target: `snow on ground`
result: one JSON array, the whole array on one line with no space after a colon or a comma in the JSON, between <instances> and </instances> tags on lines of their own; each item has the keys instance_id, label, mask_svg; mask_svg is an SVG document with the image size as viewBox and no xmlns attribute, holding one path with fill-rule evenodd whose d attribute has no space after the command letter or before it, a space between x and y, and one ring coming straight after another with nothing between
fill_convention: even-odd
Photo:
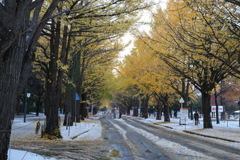
<instances>
[{"instance_id":1,"label":"snow on ground","mask_svg":"<svg viewBox=\"0 0 240 160\"><path fill-rule=\"evenodd\" d=\"M187 125L179 125L179 119L173 118L172 117L171 122L165 122L162 120L156 120L153 116L147 119L143 119L139 120L145 123L152 123L159 126L171 127L173 131L174 130L180 132L186 131L190 131L196 133L212 136L222 138L236 141L240 142L240 131L239 122L238 120L224 121L220 121L220 124L216 124L216 121L212 121L213 129L203 129L203 119L200 119L200 124L196 125L195 125L193 120L188 120L188 121ZM238 144L237 146L239 147L240 145Z\"/></svg>"},{"instance_id":2,"label":"snow on ground","mask_svg":"<svg viewBox=\"0 0 240 160\"><path fill-rule=\"evenodd\" d=\"M48 158L38 155L37 154L25 151L18 150L12 149L10 151L9 149L8 156L9 156L8 159L13 160L57 160L54 158Z\"/></svg>"},{"instance_id":3,"label":"snow on ground","mask_svg":"<svg viewBox=\"0 0 240 160\"><path fill-rule=\"evenodd\" d=\"M171 122L165 122L162 120L156 120L155 117L150 117L147 119L137 118L133 117L134 119L138 119L140 121L144 123L151 123L151 125L155 125L158 127L165 127L175 131L180 132L183 134L190 134L183 131L190 131L194 133L216 137L233 140L236 141L240 142L240 130L238 121L221 121L220 124L216 124L216 122L213 122L213 129L203 129L202 120L201 118L200 121L201 121L199 125L195 125L193 121L189 120L187 124L188 125L179 125L179 119L171 119ZM209 157L197 152L190 149L177 143L172 142L153 135L153 134L149 133L142 129L140 129L128 124L122 119L115 119L119 121L120 121L130 127L137 131L140 134L159 146L166 149L172 153L176 154L177 155L186 155L186 153L190 156L196 157L202 159L214 159L213 157ZM240 148L240 144L238 143L231 143L229 142L211 138L211 140L212 140L225 145L237 148ZM124 130L124 129L115 124L114 126L118 129L119 133L126 137L125 132L121 131ZM228 154L223 151L218 150L214 148L215 151L220 153L221 151L221 154ZM234 159L240 159L240 155L232 155ZM206 137L204 137L204 139L209 139ZM126 142L127 139L128 138L124 138ZM194 135L192 136L196 136L198 135Z\"/></svg>"},{"instance_id":4,"label":"snow on ground","mask_svg":"<svg viewBox=\"0 0 240 160\"><path fill-rule=\"evenodd\" d=\"M98 117L94 117L96 118L86 119L80 123L74 123L74 125L67 129L65 125L60 127L61 134L63 138L61 139L64 141L71 140L69 141L75 140L79 141L94 140L101 138L101 132L102 130L100 122L93 119L98 119ZM26 122L25 124L23 121L23 116L15 118L13 122L11 140L35 140L40 137L40 132L39 130L39 134L35 134L35 131L36 125L39 120L42 125L44 121L40 119L45 118L44 114L37 117L33 115L27 115ZM20 160L18 159L25 160L57 160L54 158L49 158L38 155L37 154L26 151L24 151L13 149L9 149L8 154L9 157L8 160ZM65 115L61 115L62 118ZM11 142L10 144L10 148L11 148Z\"/></svg>"},{"instance_id":5,"label":"snow on ground","mask_svg":"<svg viewBox=\"0 0 240 160\"><path fill-rule=\"evenodd\" d=\"M200 136L201 137L205 139L210 139L208 140L214 141L221 144L240 149L240 133L239 121L238 120L224 121L220 121L220 124L216 124L216 121L212 121L213 129L203 129L203 119L200 119L200 123L199 125L195 125L193 120L188 120L188 121L187 125L179 125L179 119L174 119L173 117L170 121L172 122L165 122L162 120L156 120L153 116L146 119L139 119L139 121L146 123L150 123L159 127L165 127L172 128L169 130L173 130L179 132L183 134L190 134L184 132L188 131L187 132L197 133L195 134L191 134L192 136L199 137L197 134L204 135L206 135L206 137ZM234 143L217 139L215 139L220 138L239 142L239 143ZM217 138L209 138L207 137L208 136L216 137Z\"/></svg>"},{"instance_id":6,"label":"snow on ground","mask_svg":"<svg viewBox=\"0 0 240 160\"><path fill-rule=\"evenodd\" d=\"M70 129L66 130L66 126L64 126L60 128L61 132L62 137L63 135L63 140L85 140L83 141L90 140L99 139L101 136L101 125L99 121L94 121L90 119L86 119L86 120L80 123L74 123L73 126L70 127Z\"/></svg>"},{"instance_id":7,"label":"snow on ground","mask_svg":"<svg viewBox=\"0 0 240 160\"><path fill-rule=\"evenodd\" d=\"M183 153L187 153L192 156L199 157L206 159L211 159L204 155L195 151L193 151L189 149L186 147L182 146L177 143L172 142L158 137L159 136L154 136L154 135L143 130L135 127L126 123L125 121L121 121L124 123L128 126L130 127L146 138L148 139L159 146L166 149L167 147L167 150L171 150L172 153L177 153L179 155Z\"/></svg>"},{"instance_id":8,"label":"snow on ground","mask_svg":"<svg viewBox=\"0 0 240 160\"><path fill-rule=\"evenodd\" d=\"M150 123L157 126L162 127L170 127L174 130L178 132L184 133L184 131L191 131L197 133L219 137L234 140L240 142L240 129L238 121L221 121L220 124L216 124L216 122L212 122L213 125L213 129L203 129L202 118L199 125L194 125L194 122L190 120L187 125L179 125L179 119L171 119L171 122L167 123L162 120L157 120L152 116L147 119L133 117L144 123ZM99 121L93 119L99 119L96 117L94 118L85 120L80 123L77 123L70 127L70 130L65 128L67 126L61 126L61 132L64 141L67 140L73 141L74 140L80 141L87 140L95 140L101 138L102 127ZM13 122L11 140L22 139L26 139L30 140L35 139L40 136L35 134L36 122L45 117L42 114L38 117L32 115L28 115L26 124L23 121L23 117L16 117ZM138 128L128 125L143 135L156 143L157 145L168 144L168 147L174 147L178 150L188 150L186 151L189 155L193 154L197 155L195 152L180 145L179 144L170 142L163 139L158 138L147 132ZM18 159L26 160L56 160L53 158L49 158L43 157L34 153L29 153L31 152L9 149L9 160L20 160ZM239 143L227 143L220 140L214 140L216 141L230 145L237 148L240 148ZM126 138L126 134L123 129L116 125L114 125L119 132ZM122 119L115 119L121 121L124 123L126 122ZM44 121L40 121L42 125L43 122ZM202 154L198 156L203 156Z\"/></svg>"}]
</instances>

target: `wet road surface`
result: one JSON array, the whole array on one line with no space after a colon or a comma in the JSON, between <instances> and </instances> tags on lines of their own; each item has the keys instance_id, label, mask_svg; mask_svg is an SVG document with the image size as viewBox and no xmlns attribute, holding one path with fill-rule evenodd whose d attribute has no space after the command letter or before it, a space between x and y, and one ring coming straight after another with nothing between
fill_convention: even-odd
<instances>
[{"instance_id":1,"label":"wet road surface","mask_svg":"<svg viewBox=\"0 0 240 160\"><path fill-rule=\"evenodd\" d=\"M91 141L38 141L31 140L33 141L12 140L12 148L25 150L49 157L52 157L61 160L113 160L155 160L201 160L205 159L232 160L240 160L240 150L239 150L225 146L216 142L210 141L203 138L197 138L190 135L183 134L172 131L169 129L161 128L149 125L129 118L123 117L123 119L114 119L109 116L102 116L100 119L103 130L102 131L102 139Z\"/></svg>"}]
</instances>

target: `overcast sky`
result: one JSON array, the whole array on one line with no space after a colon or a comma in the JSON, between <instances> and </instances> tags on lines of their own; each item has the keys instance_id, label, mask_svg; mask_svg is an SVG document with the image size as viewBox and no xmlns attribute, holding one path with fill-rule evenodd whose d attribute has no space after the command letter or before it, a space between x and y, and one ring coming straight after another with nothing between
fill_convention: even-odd
<instances>
[{"instance_id":1,"label":"overcast sky","mask_svg":"<svg viewBox=\"0 0 240 160\"><path fill-rule=\"evenodd\" d=\"M131 41L131 44L122 51L120 52L119 56L119 60L123 60L125 56L131 53L131 49L133 48L134 39L131 33L129 32L128 31L122 39L123 43L126 44L130 41ZM140 18L139 22L143 22L147 23L151 22L151 12L146 10L143 11L139 13L141 16L141 20ZM150 30L150 26L146 25L142 25L139 27L139 31L144 31L149 32ZM167 0L162 0L160 3L160 6L164 9L166 8ZM158 4L155 8L154 6L151 11L153 12L158 8ZM160 0L155 0L156 3L160 2L159 1Z\"/></svg>"}]
</instances>

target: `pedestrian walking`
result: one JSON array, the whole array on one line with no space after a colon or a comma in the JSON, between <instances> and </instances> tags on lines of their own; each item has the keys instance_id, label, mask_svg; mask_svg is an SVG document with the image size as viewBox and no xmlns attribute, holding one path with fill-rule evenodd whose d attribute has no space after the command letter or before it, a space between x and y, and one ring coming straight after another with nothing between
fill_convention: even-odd
<instances>
[{"instance_id":1,"label":"pedestrian walking","mask_svg":"<svg viewBox=\"0 0 240 160\"><path fill-rule=\"evenodd\" d=\"M198 125L199 121L199 115L197 111L195 111L194 116L195 121L195 125Z\"/></svg>"},{"instance_id":2,"label":"pedestrian walking","mask_svg":"<svg viewBox=\"0 0 240 160\"><path fill-rule=\"evenodd\" d=\"M119 116L119 120L121 118L122 114L120 111Z\"/></svg>"}]
</instances>

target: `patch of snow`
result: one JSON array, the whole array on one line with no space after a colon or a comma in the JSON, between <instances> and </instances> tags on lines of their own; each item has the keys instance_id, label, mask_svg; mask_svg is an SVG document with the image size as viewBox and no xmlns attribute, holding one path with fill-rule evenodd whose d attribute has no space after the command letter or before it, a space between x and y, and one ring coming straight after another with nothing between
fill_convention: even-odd
<instances>
[{"instance_id":1,"label":"patch of snow","mask_svg":"<svg viewBox=\"0 0 240 160\"><path fill-rule=\"evenodd\" d=\"M213 126L213 129L203 129L203 123L201 118L200 121L200 125L194 125L194 122L190 120L188 125L179 125L179 119L171 118L170 122L167 123L162 120L156 120L155 117L151 116L147 119L132 117L129 116L129 118L139 119L138 120L144 123L149 123L156 126L161 127L169 127L173 130L179 132L183 134L189 134L184 132L185 130L195 132L202 134L215 136L223 138L232 139L230 140L240 141L240 129L238 121L220 121L220 124L216 124L216 122L212 122ZM96 140L101 138L102 128L99 120L97 119L100 117L92 117L75 125L75 122L67 131L66 126L61 126L60 128L63 139L61 140L68 141L66 140L75 141ZM39 122L43 125L45 116L42 114L37 117L34 115L27 115L26 123L23 122L23 116L21 117L16 116L13 122L11 140L21 139L25 139L29 140L39 138L41 133L35 135L35 129L37 121L41 121ZM190 149L180 145L176 143L171 142L153 135L141 129L128 125L141 134L155 143L160 146L164 144L164 147L173 148L181 154L182 151L184 154L197 155L202 158L208 158L201 154L195 152ZM21 159L28 160L35 160L48 159L37 154L24 151L9 149L10 160L17 160ZM233 147L240 148L239 143L235 143L209 138L209 140L214 141ZM128 143L127 134L125 130L119 126L113 124L123 136L126 142L131 146L130 142ZM127 123L122 119L114 119L125 123ZM48 158L51 160L56 160L53 158ZM62 117L65 115L59 115ZM191 136L197 136L196 134ZM28 158L25 156L29 156ZM203 138L207 139L206 137Z\"/></svg>"},{"instance_id":2,"label":"patch of snow","mask_svg":"<svg viewBox=\"0 0 240 160\"><path fill-rule=\"evenodd\" d=\"M18 150L14 149L9 149L8 152L9 157L10 155L9 160L21 160L19 159L24 160L57 160L54 158L49 158L41 156L37 154L25 151Z\"/></svg>"},{"instance_id":3,"label":"patch of snow","mask_svg":"<svg viewBox=\"0 0 240 160\"><path fill-rule=\"evenodd\" d=\"M124 121L121 122L126 124L125 125L129 126L130 127L138 133L140 134L154 143L159 146L166 149L172 153L174 153L180 155L187 155L185 154L192 156L207 159L212 159L212 157L208 157L202 154L192 150L177 143L172 142L154 135L141 129L140 129L128 124Z\"/></svg>"}]
</instances>

